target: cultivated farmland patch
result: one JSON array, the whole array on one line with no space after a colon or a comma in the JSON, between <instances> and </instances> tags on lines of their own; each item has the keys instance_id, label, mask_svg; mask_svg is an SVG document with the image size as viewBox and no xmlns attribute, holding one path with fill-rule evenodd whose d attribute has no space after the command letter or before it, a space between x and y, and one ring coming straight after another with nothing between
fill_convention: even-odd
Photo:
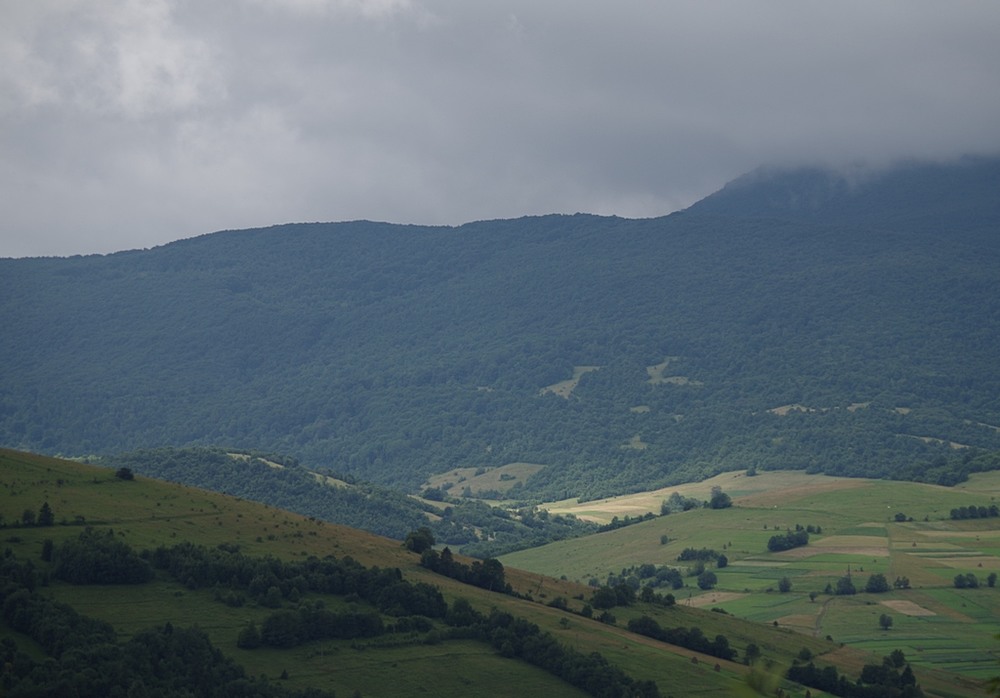
<instances>
[{"instance_id":1,"label":"cultivated farmland patch","mask_svg":"<svg viewBox=\"0 0 1000 698\"><path fill-rule=\"evenodd\" d=\"M885 600L880 602L885 606L897 612L913 617L919 617L934 616L938 614L911 601L905 600Z\"/></svg>"},{"instance_id":2,"label":"cultivated farmland patch","mask_svg":"<svg viewBox=\"0 0 1000 698\"><path fill-rule=\"evenodd\" d=\"M734 601L749 596L745 593L733 592L711 592L705 594L691 597L683 601L683 604L694 607L708 607L731 601Z\"/></svg>"}]
</instances>

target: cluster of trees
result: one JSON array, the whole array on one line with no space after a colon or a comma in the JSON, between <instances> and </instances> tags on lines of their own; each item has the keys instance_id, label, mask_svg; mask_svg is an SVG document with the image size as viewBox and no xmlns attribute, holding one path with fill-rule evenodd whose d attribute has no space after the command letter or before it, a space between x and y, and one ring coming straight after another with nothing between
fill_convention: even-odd
<instances>
[{"instance_id":1,"label":"cluster of trees","mask_svg":"<svg viewBox=\"0 0 1000 698\"><path fill-rule=\"evenodd\" d=\"M711 640L706 637L701 629L696 627L686 628L681 627L671 628L662 628L656 620L644 615L639 618L630 619L627 626L630 631L650 637L655 639L726 660L736 659L737 651L731 647L727 638L720 634Z\"/></svg>"},{"instance_id":2,"label":"cluster of trees","mask_svg":"<svg viewBox=\"0 0 1000 698\"><path fill-rule=\"evenodd\" d=\"M702 506L702 502L692 497L685 497L677 492L673 492L668 498L661 503L661 515L666 515L677 512L688 511Z\"/></svg>"},{"instance_id":3,"label":"cluster of trees","mask_svg":"<svg viewBox=\"0 0 1000 698\"><path fill-rule=\"evenodd\" d=\"M395 616L416 615L443 617L446 604L437 588L422 582L415 583L404 580L398 568L367 568L351 558L311 557L302 561L284 561L269 557L253 557L242 554L235 546L223 545L213 549L187 542L168 548L161 545L150 554L151 563L191 589L220 587L244 591L256 602L267 607L276 607L287 601L294 603L306 593L311 592L340 595L354 595L386 614Z\"/></svg>"},{"instance_id":4,"label":"cluster of trees","mask_svg":"<svg viewBox=\"0 0 1000 698\"><path fill-rule=\"evenodd\" d=\"M787 678L803 685L819 689L833 695L845 698L920 698L924 695L903 653L899 650L895 650L884 658L881 664L870 664L864 666L858 679L852 681L845 675L840 674L834 666L827 666L821 669L811 661L806 664L794 664L786 674Z\"/></svg>"},{"instance_id":5,"label":"cluster of trees","mask_svg":"<svg viewBox=\"0 0 1000 698\"><path fill-rule=\"evenodd\" d=\"M872 573L869 577L864 587L864 591L867 593L882 593L890 591L890 586L887 579L884 574L878 573Z\"/></svg>"},{"instance_id":6,"label":"cluster of trees","mask_svg":"<svg viewBox=\"0 0 1000 698\"><path fill-rule=\"evenodd\" d=\"M383 634L386 630L380 614L374 611L358 608L336 612L325 609L320 601L314 604L302 604L296 609L282 609L264 619L259 631L253 621L240 632L236 642L240 648L251 649L264 646L282 649L294 647L312 641L324 639L348 639L372 637Z\"/></svg>"},{"instance_id":7,"label":"cluster of trees","mask_svg":"<svg viewBox=\"0 0 1000 698\"><path fill-rule=\"evenodd\" d=\"M704 548L698 549L687 547L677 557L677 561L701 561L703 562L716 561L721 557L726 557L714 549Z\"/></svg>"},{"instance_id":8,"label":"cluster of trees","mask_svg":"<svg viewBox=\"0 0 1000 698\"><path fill-rule=\"evenodd\" d=\"M638 515L634 517L628 515L620 519L615 515L609 523L599 526L597 532L606 532L651 520L656 517L653 513L649 512L642 515Z\"/></svg>"},{"instance_id":9,"label":"cluster of trees","mask_svg":"<svg viewBox=\"0 0 1000 698\"><path fill-rule=\"evenodd\" d=\"M47 501L42 504L37 513L32 509L24 509L19 520L12 524L30 527L42 527L53 526L55 523L55 515ZM0 515L0 525L5 525L3 515Z\"/></svg>"},{"instance_id":10,"label":"cluster of trees","mask_svg":"<svg viewBox=\"0 0 1000 698\"><path fill-rule=\"evenodd\" d=\"M973 505L954 508L950 510L950 518L953 520L960 520L982 518L990 518L1000 516L1000 507L994 503L988 506L979 506Z\"/></svg>"},{"instance_id":11,"label":"cluster of trees","mask_svg":"<svg viewBox=\"0 0 1000 698\"><path fill-rule=\"evenodd\" d=\"M47 656L43 659L21 650L12 638L0 640L0 692L11 698L34 696L101 696L182 695L194 698L332 698L332 694L317 689L289 690L277 683L265 682L247 676L244 670L214 647L204 632L196 628L175 628L170 624L137 632L126 642L119 642L114 628L105 622L89 618L37 591L44 575L29 562L16 560L9 552L0 561L0 605L5 625L31 638Z\"/></svg>"},{"instance_id":12,"label":"cluster of trees","mask_svg":"<svg viewBox=\"0 0 1000 698\"><path fill-rule=\"evenodd\" d=\"M512 592L511 586L506 583L503 565L496 558L490 558L467 565L456 560L449 548L445 547L440 553L433 549L425 550L421 556L420 565L434 572L480 588L508 594Z\"/></svg>"},{"instance_id":13,"label":"cluster of trees","mask_svg":"<svg viewBox=\"0 0 1000 698\"><path fill-rule=\"evenodd\" d=\"M627 585L633 590L637 592L644 586L654 587L666 586L676 590L682 588L685 584L684 577L680 569L666 565L657 566L651 563L644 563L621 569L621 575L609 574L605 583L607 587L616 587L621 584ZM590 581L590 585L596 587L600 586L600 581L593 577Z\"/></svg>"},{"instance_id":14,"label":"cluster of trees","mask_svg":"<svg viewBox=\"0 0 1000 698\"><path fill-rule=\"evenodd\" d=\"M53 574L56 578L75 584L142 584L152 579L154 573L149 563L138 555L128 544L116 537L113 529L100 530L88 527L74 539L70 539L55 547L51 557L54 564Z\"/></svg>"},{"instance_id":15,"label":"cluster of trees","mask_svg":"<svg viewBox=\"0 0 1000 698\"><path fill-rule=\"evenodd\" d=\"M586 610L591 606L599 610L606 611L617 606L631 606L637 599L643 602L669 607L674 605L676 600L673 594L660 594L655 591L654 584L648 583L640 587L629 582L636 578L632 576L623 581L619 578L609 577L609 584L600 586L596 589ZM602 614L601 620L611 623L612 616Z\"/></svg>"},{"instance_id":16,"label":"cluster of trees","mask_svg":"<svg viewBox=\"0 0 1000 698\"><path fill-rule=\"evenodd\" d=\"M858 589L854 582L853 575L849 573L837 579L836 584L827 584L823 592L832 595L853 595L857 593ZM867 579L861 590L866 593L882 593L890 591L890 584L883 573L872 573ZM910 589L910 582L907 576L898 576L892 583L891 587L895 589Z\"/></svg>"},{"instance_id":17,"label":"cluster of trees","mask_svg":"<svg viewBox=\"0 0 1000 698\"><path fill-rule=\"evenodd\" d=\"M809 541L809 534L807 530L797 526L796 530L774 535L769 538L767 546L768 550L772 552L776 552L788 550L807 545Z\"/></svg>"},{"instance_id":18,"label":"cluster of trees","mask_svg":"<svg viewBox=\"0 0 1000 698\"><path fill-rule=\"evenodd\" d=\"M955 576L953 582L955 588L964 589L966 588L971 589L979 588L980 584L978 577L973 573L960 573ZM992 588L996 585L997 577L997 573L991 572L987 577L986 581L988 587Z\"/></svg>"},{"instance_id":19,"label":"cluster of trees","mask_svg":"<svg viewBox=\"0 0 1000 698\"><path fill-rule=\"evenodd\" d=\"M636 599L636 590L626 583L620 583L614 586L602 586L597 589L592 596L590 603L594 608L601 610L610 609L617 606L628 606L633 604Z\"/></svg>"}]
</instances>

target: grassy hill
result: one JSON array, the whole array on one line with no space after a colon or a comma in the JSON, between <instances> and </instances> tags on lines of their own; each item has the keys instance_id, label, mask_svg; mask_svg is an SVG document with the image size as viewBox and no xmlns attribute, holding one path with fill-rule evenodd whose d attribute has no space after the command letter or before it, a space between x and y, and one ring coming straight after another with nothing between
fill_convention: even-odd
<instances>
[{"instance_id":1,"label":"grassy hill","mask_svg":"<svg viewBox=\"0 0 1000 698\"><path fill-rule=\"evenodd\" d=\"M778 686L777 673L805 649L819 659L856 673L873 655L818 637L681 604L668 608L641 603L615 609L617 624L609 625L576 614L592 590L575 582L507 568L507 579L522 598L489 592L430 572L398 542L228 496L138 477L130 481L117 478L112 470L6 450L0 452L0 482L6 558L29 559L44 572L50 564L39 560L46 538L59 545L78 536L88 524L139 550L188 542L203 546L237 546L245 555L293 561L332 555L342 559L349 556L369 567L398 568L406 580L431 583L439 588L450 604L461 597L486 614L493 607L530 620L564 644L586 654L596 651L637 679L655 681L662 695L756 695L747 684L748 667L628 633L623 627L630 618L653 617L663 626L700 627L709 638L723 633L741 653L754 642L775 665L770 681ZM261 626L274 610L251 601L237 608L217 600L219 589L195 589L160 570L149 583L130 585L78 585L52 579L39 592L69 604L85 615L110 622L122 641L168 622L176 628L198 626L217 648L246 668L248 674L289 689L321 688L342 695L524 695L575 696L582 692L521 660L507 659L484 642L430 637L435 633L384 636L367 639L314 641L291 649L240 649L236 638L251 620ZM918 666L917 675L928 695L968 696L981 694L974 683L951 674ZM47 501L56 519L53 526L20 526L21 512L37 510ZM322 601L331 609L345 607L343 597L310 593L295 603ZM40 659L40 648L0 623L0 637L11 638ZM804 695L804 688L785 682L786 695ZM547 604L557 597L566 601L568 612ZM446 627L435 621L439 636ZM887 642L876 648L884 655Z\"/></svg>"},{"instance_id":2,"label":"grassy hill","mask_svg":"<svg viewBox=\"0 0 1000 698\"><path fill-rule=\"evenodd\" d=\"M502 556L504 564L585 583L593 578L601 582L647 563L689 568L695 563L677 561L684 549L712 549L725 555L729 564L720 570L709 564L719 580L712 590L702 590L688 577L684 588L674 592L685 606L721 609L741 618L792 629L806 637L828 637L854 648L878 652L898 647L918 666L941 668L980 680L996 675L1000 647L994 638L1000 618L1000 587L988 587L987 579L1000 573L1000 518L952 520L951 509L995 505L1000 494L1000 473L973 474L968 483L952 488L923 484L832 477L794 472L772 472L749 477L742 471L679 487L585 503L566 501L546 505L552 511L570 512L602 521L660 511L660 506L672 493L707 501L712 487L720 487L733 498L731 509L698 508L592 536ZM808 545L785 551L769 552L769 539L799 524L822 530L809 536ZM873 574L883 574L890 586L888 592L838 595L823 592L849 573L859 593ZM955 576L975 574L980 588L954 588ZM884 632L877 621L884 612L894 619L890 630ZM910 588L893 588L894 581L906 577ZM790 591L780 592L782 578L789 580Z\"/></svg>"},{"instance_id":3,"label":"grassy hill","mask_svg":"<svg viewBox=\"0 0 1000 698\"><path fill-rule=\"evenodd\" d=\"M80 456L166 446L213 445L288 454L311 468L415 492L449 473L532 464L545 467L477 488L515 499L594 498L678 484L734 469L800 469L838 475L873 475L947 483L996 466L1000 443L1000 382L994 348L1000 343L1000 242L995 190L998 160L946 165L911 165L859 179L802 170L748 179L681 213L648 221L580 215L477 222L454 228L371 223L306 224L216 233L155 248L102 256L0 261L0 416L0 443L25 450Z\"/></svg>"}]
</instances>

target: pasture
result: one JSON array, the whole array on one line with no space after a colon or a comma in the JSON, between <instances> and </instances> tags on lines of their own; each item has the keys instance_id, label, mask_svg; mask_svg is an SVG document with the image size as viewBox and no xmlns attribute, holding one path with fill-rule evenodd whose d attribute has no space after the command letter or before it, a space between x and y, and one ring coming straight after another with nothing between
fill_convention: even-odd
<instances>
[{"instance_id":1,"label":"pasture","mask_svg":"<svg viewBox=\"0 0 1000 698\"><path fill-rule=\"evenodd\" d=\"M868 605L862 597L831 600L821 618L822 632L807 632L810 612L816 617L826 598L811 602L797 580L791 594L767 593L781 569L806 580L814 569L808 561L787 556L780 570L762 551L770 532L787 518L777 509L758 511L740 506L714 512L698 510L574 541L594 548L585 568L596 574L631 558L668 560L680 544L726 545L732 564L720 573L715 599L694 593L672 609L643 604L613 609L618 622L608 625L546 605L561 596L571 611L579 611L589 598L590 588L575 581L516 568L505 561L508 580L524 598L493 594L432 573L417 564L417 557L394 541L223 495L138 477L133 481L118 480L109 470L0 450L0 484L4 545L18 556L37 561L45 538L57 542L77 535L84 524L111 530L138 550L188 540L201 545L238 544L245 553L291 559L315 555L350 556L369 566L398 567L407 579L438 585L448 602L463 596L483 613L494 607L524 617L584 654L598 652L633 676L656 681L663 695L755 695L746 684L747 668L742 663L721 661L627 632L627 621L647 614L665 626L700 627L708 638L724 633L741 656L750 641L759 645L767 657L786 667L802 648L851 672L885 653L885 646L902 647L917 664L918 676L929 695L975 696L981 693L971 681L933 670L935 666L952 667L969 677L987 676L992 649L984 642L961 645L950 629L958 622L980 639L997 615L989 603L994 589L951 591L944 584L915 593L882 595L876 601L909 600L938 614L919 623L921 616L892 612L897 622L885 637L874 631L873 612L890 606ZM384 636L366 640L318 641L291 650L244 650L236 647L236 635L252 620L260 624L271 611L253 603L235 609L213 599L212 590L193 590L159 575L153 582L136 586L76 586L54 581L46 591L86 614L112 622L122 637L168 620L176 626L196 625L252 675L276 678L287 670L289 687L334 689L339 695L480 695L509 695L580 696L580 692L525 663L503 659L486 644L464 641L429 643L422 637ZM940 555L940 547L977 541L971 529L954 531L937 521L927 542L916 550ZM56 526L40 528L15 525L23 510L35 510L47 500L56 515ZM322 599L330 608L345 602L341 597L306 594L304 601ZM895 524L861 528L892 539ZM824 551L833 576L844 552ZM660 529L684 539L660 546ZM856 623L873 627L873 632L851 634ZM558 563L569 569L577 551ZM707 612L706 608L723 607L728 614Z\"/></svg>"},{"instance_id":2,"label":"pasture","mask_svg":"<svg viewBox=\"0 0 1000 698\"><path fill-rule=\"evenodd\" d=\"M698 508L585 538L560 542L503 556L502 563L582 583L605 583L607 577L644 563L688 569L692 563L676 560L684 548L711 548L727 556L728 565L720 570L709 565L719 581L714 589L703 592L689 576L684 588L673 592L681 605L721 609L738 617L791 630L812 638L830 638L853 648L880 653L900 648L914 665L949 670L977 680L997 675L1000 643L993 638L1000 626L1000 588L986 585L990 573L1000 574L1000 518L951 521L950 509L968 505L989 506L1000 493L1000 474L974 474L968 483L952 488L913 483L838 478L794 472L767 472L750 478L743 473L727 473L705 482L592 502L557 502L547 508L605 521L614 516L659 513L659 504L673 492L706 500L714 484L733 497L734 507L718 510ZM780 552L768 551L769 538L797 525L820 527L806 546ZM859 593L852 596L823 593L848 574ZM884 574L891 591L865 594L863 590L871 574ZM958 575L976 575L979 588L955 589L954 578ZM892 617L892 627L883 631L878 622L882 613ZM910 588L893 588L894 581L906 577ZM786 577L791 589L781 593L778 583Z\"/></svg>"},{"instance_id":3,"label":"pasture","mask_svg":"<svg viewBox=\"0 0 1000 698\"><path fill-rule=\"evenodd\" d=\"M435 574L419 566L417 557L396 541L301 516L237 498L141 477L128 481L117 479L110 470L0 449L0 496L4 546L20 558L38 561L45 539L58 543L77 536L86 525L111 531L138 550L188 541L201 545L237 544L244 553L288 559L330 555L353 558L368 566L398 567L407 579L435 584L449 602L461 596L484 614L494 607L531 620L561 642L585 654L597 652L636 677L655 680L669 696L672 686L685 685L687 695L742 695L745 667L727 662L717 672L705 656L697 666L691 663L692 653L627 632L623 627L629 616L612 626L545 605L558 596L568 600L571 609L579 610L589 589L575 583L508 568L506 578L526 599L492 593ZM162 575L143 585L73 585L53 580L44 592L88 615L111 622L123 640L137 632L169 621L177 627L197 625L221 651L243 665L249 674L274 680L287 671L289 687L315 687L337 691L337 695L464 695L581 696L579 690L524 662L504 659L485 643L452 640L429 644L423 636L388 635L364 640L322 640L289 650L264 649L246 650L236 646L237 635L251 620L260 625L273 610L251 603L235 608L215 600L213 590L193 590ZM20 526L22 511L36 511L47 501L55 514L55 526ZM340 597L307 593L302 601L322 600L331 609L345 601ZM9 633L0 621L0 638L10 636L28 651L39 652L25 637ZM730 637L741 650L753 635L747 628ZM699 615L712 623L723 619L692 609L686 623L698 623Z\"/></svg>"},{"instance_id":4,"label":"pasture","mask_svg":"<svg viewBox=\"0 0 1000 698\"><path fill-rule=\"evenodd\" d=\"M467 487L470 495L476 496L484 492L496 492L505 493L518 483L522 484L530 477L543 469L543 465L518 462L492 468L474 468L470 467L456 468L432 477L425 482L424 487L439 488L449 496L461 496Z\"/></svg>"}]
</instances>

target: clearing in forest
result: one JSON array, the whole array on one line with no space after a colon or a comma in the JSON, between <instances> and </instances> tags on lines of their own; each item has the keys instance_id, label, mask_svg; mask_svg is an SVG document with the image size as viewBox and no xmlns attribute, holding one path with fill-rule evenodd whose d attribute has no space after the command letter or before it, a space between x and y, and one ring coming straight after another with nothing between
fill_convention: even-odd
<instances>
[{"instance_id":1,"label":"clearing in forest","mask_svg":"<svg viewBox=\"0 0 1000 698\"><path fill-rule=\"evenodd\" d=\"M575 366L572 378L545 387L540 390L540 394L552 393L565 399L569 399L584 374L598 370L602 367L594 365L588 365L586 366Z\"/></svg>"}]
</instances>

